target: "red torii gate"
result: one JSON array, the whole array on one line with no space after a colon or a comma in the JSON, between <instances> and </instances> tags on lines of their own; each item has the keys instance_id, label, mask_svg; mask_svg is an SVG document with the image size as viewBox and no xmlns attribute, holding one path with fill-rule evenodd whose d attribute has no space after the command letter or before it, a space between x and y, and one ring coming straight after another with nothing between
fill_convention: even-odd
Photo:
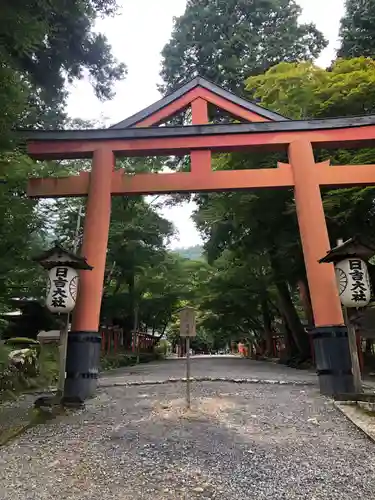
<instances>
[{"instance_id":1,"label":"red torii gate","mask_svg":"<svg viewBox=\"0 0 375 500\"><path fill-rule=\"evenodd\" d=\"M72 332L98 332L111 206L111 195L153 194L158 193L225 191L255 188L294 187L297 214L315 323L316 328L344 324L333 265L317 263L330 248L320 190L320 186L365 185L375 184L375 165L331 166L329 162L315 163L313 148L364 147L375 144L375 116L313 120L292 121L230 93L203 78L197 77L173 93L131 117L107 129L79 130L26 131L28 154L38 160L55 159L92 158L92 171L64 178L29 179L28 195L35 198L70 196L87 196L82 253L94 268L91 272L82 272L76 307L73 318ZM255 149L265 151L288 151L289 164L278 164L277 168L231 171L211 171L211 152L250 151ZM114 170L115 158L121 156L159 156L191 154L191 172L128 174L123 169ZM209 125L208 104L221 108L243 123ZM191 108L192 126L158 126L186 108Z\"/></svg>"}]
</instances>

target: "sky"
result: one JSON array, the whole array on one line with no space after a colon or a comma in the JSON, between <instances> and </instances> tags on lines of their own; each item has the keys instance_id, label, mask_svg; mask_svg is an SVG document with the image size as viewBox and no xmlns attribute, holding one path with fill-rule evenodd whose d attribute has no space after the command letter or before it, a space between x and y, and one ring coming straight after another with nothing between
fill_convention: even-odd
<instances>
[{"instance_id":1,"label":"sky","mask_svg":"<svg viewBox=\"0 0 375 500\"><path fill-rule=\"evenodd\" d=\"M68 112L71 117L89 120L98 120L109 126L124 119L160 99L157 85L160 81L161 50L169 40L173 25L173 17L182 15L185 9L186 0L117 0L121 8L116 17L97 21L96 30L106 35L111 45L114 56L128 66L128 74L125 80L117 83L115 88L116 94L115 98L108 102L100 102L95 96L88 80L84 79L70 88L70 97L68 103ZM329 41L329 45L317 61L321 66L327 66L335 56L335 51L338 46L338 33L340 20L344 13L344 0L297 0L303 10L300 22L313 22ZM194 204L185 205L162 210L161 214L174 223L179 233L170 245L174 248L190 246L201 243L200 237L190 217Z\"/></svg>"}]
</instances>

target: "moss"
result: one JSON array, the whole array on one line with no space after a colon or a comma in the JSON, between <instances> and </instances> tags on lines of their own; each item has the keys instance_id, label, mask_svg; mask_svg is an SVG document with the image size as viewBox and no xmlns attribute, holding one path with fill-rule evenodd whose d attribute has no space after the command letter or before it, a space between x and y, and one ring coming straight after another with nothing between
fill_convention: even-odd
<instances>
[{"instance_id":1,"label":"moss","mask_svg":"<svg viewBox=\"0 0 375 500\"><path fill-rule=\"evenodd\" d=\"M64 408L60 405L55 405L51 412L47 412L40 409L34 408L29 408L26 412L25 417L23 423L21 423L0 431L0 446L4 446L25 432L29 429L36 426L45 424L49 421L54 419L60 416L69 414L71 411Z\"/></svg>"}]
</instances>

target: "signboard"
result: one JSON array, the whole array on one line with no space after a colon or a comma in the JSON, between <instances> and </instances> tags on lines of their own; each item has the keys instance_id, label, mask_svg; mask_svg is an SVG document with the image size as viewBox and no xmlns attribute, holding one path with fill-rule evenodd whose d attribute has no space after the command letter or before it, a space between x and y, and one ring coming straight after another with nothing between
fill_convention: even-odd
<instances>
[{"instance_id":1,"label":"signboard","mask_svg":"<svg viewBox=\"0 0 375 500\"><path fill-rule=\"evenodd\" d=\"M196 331L195 312L194 308L190 307L184 307L180 312L180 337L196 337Z\"/></svg>"}]
</instances>

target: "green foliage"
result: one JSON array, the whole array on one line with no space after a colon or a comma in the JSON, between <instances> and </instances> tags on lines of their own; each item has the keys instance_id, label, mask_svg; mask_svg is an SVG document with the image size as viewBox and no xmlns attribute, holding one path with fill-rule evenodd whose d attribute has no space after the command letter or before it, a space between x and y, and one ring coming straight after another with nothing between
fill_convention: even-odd
<instances>
[{"instance_id":1,"label":"green foliage","mask_svg":"<svg viewBox=\"0 0 375 500\"><path fill-rule=\"evenodd\" d=\"M23 345L27 345L27 347L29 347L35 345L40 345L40 342L34 339L23 337L16 337L6 340L5 343L7 345L19 345L17 346Z\"/></svg>"},{"instance_id":2,"label":"green foliage","mask_svg":"<svg viewBox=\"0 0 375 500\"><path fill-rule=\"evenodd\" d=\"M281 112L285 112L294 119L304 116L316 117L349 116L371 113L375 113L374 103L375 75L375 60L363 57L347 60L338 59L328 71L311 64L281 64L271 69L262 76L250 78L247 82L247 88L257 88L257 95L263 105ZM348 238L358 233L371 238L373 233L374 195L374 187L366 187L360 188L349 188L331 191L323 191L328 226L332 244L339 238ZM330 159L333 164L367 164L375 162L375 156L372 149L331 151L321 153L319 160Z\"/></svg>"},{"instance_id":3,"label":"green foliage","mask_svg":"<svg viewBox=\"0 0 375 500\"><path fill-rule=\"evenodd\" d=\"M39 374L39 365L36 353L34 349L25 349L21 352L13 351L14 354L11 357L12 349L8 346L4 346L0 345L0 400L34 386Z\"/></svg>"},{"instance_id":4,"label":"green foliage","mask_svg":"<svg viewBox=\"0 0 375 500\"><path fill-rule=\"evenodd\" d=\"M203 276L207 267L205 263L184 259L174 252L167 251L166 245L173 232L172 224L158 215L156 205L147 203L142 197L114 200L113 206L107 257L107 275L103 311L103 319L118 318L121 325L128 333L133 330L135 322L145 331L150 330L161 337L165 332L175 313L183 301L193 300L197 285Z\"/></svg>"},{"instance_id":5,"label":"green foliage","mask_svg":"<svg viewBox=\"0 0 375 500\"><path fill-rule=\"evenodd\" d=\"M203 251L204 252L202 245L196 245L190 247L177 249L176 252L177 253L182 257L191 260L200 260L204 259Z\"/></svg>"},{"instance_id":6,"label":"green foliage","mask_svg":"<svg viewBox=\"0 0 375 500\"><path fill-rule=\"evenodd\" d=\"M28 348L36 349L36 350L39 354L41 350L40 342L36 340L28 338L17 337L13 337L13 338L8 339L5 341L5 345L8 346L19 349Z\"/></svg>"},{"instance_id":7,"label":"green foliage","mask_svg":"<svg viewBox=\"0 0 375 500\"><path fill-rule=\"evenodd\" d=\"M148 277L155 279L165 270L166 260L165 243L172 234L172 226L170 222L160 217L153 206L148 204L142 197L137 198L119 198L114 200L113 204L109 238L107 260L107 272L103 313L104 318L122 318L122 325L128 332L134 328L135 310L141 308L141 318L143 314L143 298L150 299L147 288ZM149 312L148 327L158 328L165 319L166 313L160 315L157 325L151 317L153 313ZM161 303L163 296L157 297Z\"/></svg>"},{"instance_id":8,"label":"green foliage","mask_svg":"<svg viewBox=\"0 0 375 500\"><path fill-rule=\"evenodd\" d=\"M191 339L191 347L195 353L209 353L222 347L226 346L220 342L219 330L214 333L211 330L202 328L202 315L200 314L198 318L198 325L197 334L195 338Z\"/></svg>"},{"instance_id":9,"label":"green foliage","mask_svg":"<svg viewBox=\"0 0 375 500\"><path fill-rule=\"evenodd\" d=\"M199 74L230 90L243 93L243 80L251 75L261 74L272 66L282 61L289 62L304 60L311 60L319 55L320 51L327 45L323 37L313 24L301 24L297 21L302 10L294 0L264 0L260 2L245 0L189 0L184 14L175 20L171 39L162 52L163 60L162 76L164 83L162 89L164 93L173 90L194 75Z\"/></svg>"},{"instance_id":10,"label":"green foliage","mask_svg":"<svg viewBox=\"0 0 375 500\"><path fill-rule=\"evenodd\" d=\"M132 353L119 353L119 354L108 356L102 356L101 361L101 371L107 371L118 368L129 366L133 366L137 364L138 358L136 354ZM159 357L154 353L139 353L139 363L148 363L157 359Z\"/></svg>"},{"instance_id":11,"label":"green foliage","mask_svg":"<svg viewBox=\"0 0 375 500\"><path fill-rule=\"evenodd\" d=\"M375 0L346 0L345 5L345 15L341 21L340 34L341 46L338 52L339 57L351 58L361 56L365 56L373 58L375 55Z\"/></svg>"},{"instance_id":12,"label":"green foliage","mask_svg":"<svg viewBox=\"0 0 375 500\"><path fill-rule=\"evenodd\" d=\"M4 0L0 7L0 106L2 110L0 118L0 151L8 146L12 138L11 129L16 126L59 126L65 117L64 112L67 97L66 84L83 77L84 73L88 74L98 98L107 99L113 96L113 84L126 75L126 67L115 60L105 36L94 31L94 24L98 17L115 14L116 4L114 0L83 0L79 2L66 2L62 0L33 0L29 2L15 2Z\"/></svg>"},{"instance_id":13,"label":"green foliage","mask_svg":"<svg viewBox=\"0 0 375 500\"><path fill-rule=\"evenodd\" d=\"M375 113L375 60L363 57L347 60L338 59L328 71L309 62L303 63L282 63L273 67L264 74L248 78L246 82L246 89L266 107L294 119L321 118L340 116L351 116Z\"/></svg>"},{"instance_id":14,"label":"green foliage","mask_svg":"<svg viewBox=\"0 0 375 500\"><path fill-rule=\"evenodd\" d=\"M165 339L161 339L155 347L154 350L155 355L160 359L164 359L167 355L170 350L171 346L170 342Z\"/></svg>"},{"instance_id":15,"label":"green foliage","mask_svg":"<svg viewBox=\"0 0 375 500\"><path fill-rule=\"evenodd\" d=\"M2 257L0 261L0 305L6 303L9 298L29 294L38 296L44 279L42 269L31 261L32 256L40 253L44 243L45 237L44 227L45 221L43 214L39 209L40 204L34 200L27 198L26 193L27 179L35 173L36 167L35 163L23 154L15 153L0 156L0 174L1 178L0 187L0 250Z\"/></svg>"},{"instance_id":16,"label":"green foliage","mask_svg":"<svg viewBox=\"0 0 375 500\"><path fill-rule=\"evenodd\" d=\"M101 16L114 14L116 10L115 0L85 0L78 2L50 1L12 2L5 0L0 6L0 165L0 252L2 256L0 263L0 312L8 311L9 299L15 297L41 297L45 283L45 273L42 268L33 262L32 258L48 246L54 233L58 231L56 213L50 218L53 208L59 208L60 201L54 203L32 200L26 196L27 179L34 176L62 175L76 171L83 166L83 162L55 162L37 163L25 155L23 149L14 147L18 142L13 133L15 127L60 127L65 119L64 111L67 95L65 84L83 77L84 73L88 74L98 97L104 99L112 97L113 84L126 73L124 66L115 62L105 37L93 30L96 19ZM67 124L77 128L78 123L66 120Z\"/></svg>"}]
</instances>

